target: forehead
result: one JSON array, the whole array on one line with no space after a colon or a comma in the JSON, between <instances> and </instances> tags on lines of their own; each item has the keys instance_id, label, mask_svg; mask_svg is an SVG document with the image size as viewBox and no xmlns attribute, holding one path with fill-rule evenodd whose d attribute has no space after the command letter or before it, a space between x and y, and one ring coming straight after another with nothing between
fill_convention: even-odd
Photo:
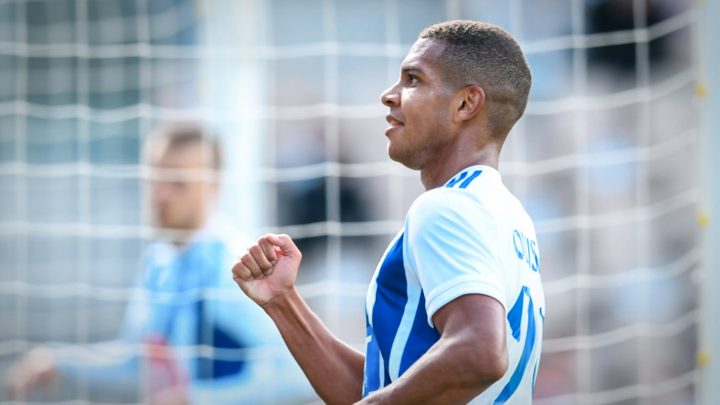
<instances>
[{"instance_id":1,"label":"forehead","mask_svg":"<svg viewBox=\"0 0 720 405\"><path fill-rule=\"evenodd\" d=\"M401 70L413 69L424 70L432 70L438 68L438 63L446 46L443 42L436 40L424 38L420 38L414 43L403 61L401 64Z\"/></svg>"},{"instance_id":2,"label":"forehead","mask_svg":"<svg viewBox=\"0 0 720 405\"><path fill-rule=\"evenodd\" d=\"M168 145L160 145L153 150L151 154L151 164L161 167L172 168L200 168L205 166L209 166L209 151L204 150L205 145L201 143L190 143L185 145L169 147Z\"/></svg>"}]
</instances>

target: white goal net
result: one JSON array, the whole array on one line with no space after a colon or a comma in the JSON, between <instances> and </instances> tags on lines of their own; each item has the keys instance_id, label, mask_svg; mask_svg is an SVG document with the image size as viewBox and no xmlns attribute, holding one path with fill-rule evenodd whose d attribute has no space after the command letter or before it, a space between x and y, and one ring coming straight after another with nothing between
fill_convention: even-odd
<instances>
[{"instance_id":1,"label":"white goal net","mask_svg":"<svg viewBox=\"0 0 720 405\"><path fill-rule=\"evenodd\" d=\"M24 353L38 345L56 341L78 346L115 339L147 246L154 238L142 187L148 172L140 157L145 136L159 124L190 118L210 122L223 138L227 163L221 209L238 229L253 238L267 231L286 232L296 239L305 256L299 282L301 293L337 335L362 350L365 341L364 290L387 243L400 228L408 205L423 191L417 174L387 159L381 91L397 80L399 64L422 27L448 19L479 19L502 26L518 38L528 57L534 81L526 114L509 136L499 168L505 182L527 208L537 225L547 306L543 355L535 392L537 404L695 404L697 335L699 322L697 272L701 256L696 215L700 192L697 173L698 63L696 29L702 6L692 0L307 0L150 0L0 0L0 376ZM35 400L88 402L139 401L136 397L108 398L99 390L79 384L37 396ZM11 401L0 392L0 404Z\"/></svg>"}]
</instances>

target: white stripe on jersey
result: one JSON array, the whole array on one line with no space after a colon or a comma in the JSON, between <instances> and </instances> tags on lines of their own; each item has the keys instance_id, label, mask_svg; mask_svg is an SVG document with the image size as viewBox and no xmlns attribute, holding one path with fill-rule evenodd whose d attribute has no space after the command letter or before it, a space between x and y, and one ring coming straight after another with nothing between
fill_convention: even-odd
<instances>
[{"instance_id":1,"label":"white stripe on jersey","mask_svg":"<svg viewBox=\"0 0 720 405\"><path fill-rule=\"evenodd\" d=\"M393 342L389 360L389 374L392 381L396 380L399 377L401 360L413 326L418 308L422 291L416 278L411 275L408 271L407 266L405 266L405 276L407 284L407 302L395 338Z\"/></svg>"}]
</instances>

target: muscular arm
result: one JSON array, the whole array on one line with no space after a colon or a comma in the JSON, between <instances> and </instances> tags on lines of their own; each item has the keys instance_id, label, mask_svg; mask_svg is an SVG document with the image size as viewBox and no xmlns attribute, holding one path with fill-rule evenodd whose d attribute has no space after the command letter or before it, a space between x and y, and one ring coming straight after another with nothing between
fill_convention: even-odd
<instances>
[{"instance_id":1,"label":"muscular arm","mask_svg":"<svg viewBox=\"0 0 720 405\"><path fill-rule=\"evenodd\" d=\"M263 306L276 324L283 338L291 352L318 394L327 404L345 404L360 401L362 390L364 356L334 337L307 305L294 288L290 293L270 305Z\"/></svg>"},{"instance_id":2,"label":"muscular arm","mask_svg":"<svg viewBox=\"0 0 720 405\"><path fill-rule=\"evenodd\" d=\"M503 376L507 368L507 354L505 326L505 311L501 304L493 298L483 295L473 294L462 296L448 303L435 313L433 321L441 333L440 340L397 380L388 386L365 398L361 403L368 404L414 404L433 403L454 404L467 403Z\"/></svg>"},{"instance_id":3,"label":"muscular arm","mask_svg":"<svg viewBox=\"0 0 720 405\"><path fill-rule=\"evenodd\" d=\"M287 235L266 235L258 240L257 244L249 248L247 253L233 266L233 278L245 293L266 311L275 323L288 347L319 396L328 404L346 404L360 400L362 393L363 369L364 359L363 355L349 347L333 336L302 299L295 288L296 276L302 254Z\"/></svg>"}]
</instances>

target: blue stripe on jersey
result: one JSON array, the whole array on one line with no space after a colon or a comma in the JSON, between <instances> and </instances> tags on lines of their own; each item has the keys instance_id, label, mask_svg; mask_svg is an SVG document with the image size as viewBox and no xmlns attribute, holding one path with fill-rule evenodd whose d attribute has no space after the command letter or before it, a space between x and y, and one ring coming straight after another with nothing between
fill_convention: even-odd
<instances>
[{"instance_id":1,"label":"blue stripe on jersey","mask_svg":"<svg viewBox=\"0 0 720 405\"><path fill-rule=\"evenodd\" d=\"M536 331L534 312L534 305L527 286L523 287L516 302L511 309L507 316L512 332L513 338L519 341L522 316L522 310L524 306L524 298L526 294L528 298L528 304L527 313L528 319L527 330L523 350L519 362L510 379L494 402L496 404L503 404L512 396L519 386L527 367L534 346Z\"/></svg>"},{"instance_id":2,"label":"blue stripe on jersey","mask_svg":"<svg viewBox=\"0 0 720 405\"><path fill-rule=\"evenodd\" d=\"M433 344L439 340L440 335L437 329L430 327L427 321L427 315L425 307L425 301L424 292L421 292L420 298L410 334L410 337L405 346L400 364L400 370L399 374L401 375L425 353Z\"/></svg>"},{"instance_id":3,"label":"blue stripe on jersey","mask_svg":"<svg viewBox=\"0 0 720 405\"><path fill-rule=\"evenodd\" d=\"M389 369L389 361L392 345L402 318L405 306L408 299L402 248L404 235L400 235L387 254L380 268L376 279L377 289L376 298L372 312L372 329L384 332L374 335L384 364L384 384L388 385L391 381L388 373Z\"/></svg>"},{"instance_id":4,"label":"blue stripe on jersey","mask_svg":"<svg viewBox=\"0 0 720 405\"><path fill-rule=\"evenodd\" d=\"M367 315L366 317L366 337L367 341L366 356L364 374L363 397L367 396L370 392L377 390L381 387L380 374L380 354L375 335L373 329L367 320Z\"/></svg>"},{"instance_id":5,"label":"blue stripe on jersey","mask_svg":"<svg viewBox=\"0 0 720 405\"><path fill-rule=\"evenodd\" d=\"M196 344L221 349L242 349L247 347L247 345L218 325L207 318L209 318L205 312L205 299L200 299L195 306L198 315L196 341ZM219 359L201 355L196 359L197 365L196 377L201 380L214 380L223 377L237 374L241 372L246 365L245 361Z\"/></svg>"}]
</instances>

